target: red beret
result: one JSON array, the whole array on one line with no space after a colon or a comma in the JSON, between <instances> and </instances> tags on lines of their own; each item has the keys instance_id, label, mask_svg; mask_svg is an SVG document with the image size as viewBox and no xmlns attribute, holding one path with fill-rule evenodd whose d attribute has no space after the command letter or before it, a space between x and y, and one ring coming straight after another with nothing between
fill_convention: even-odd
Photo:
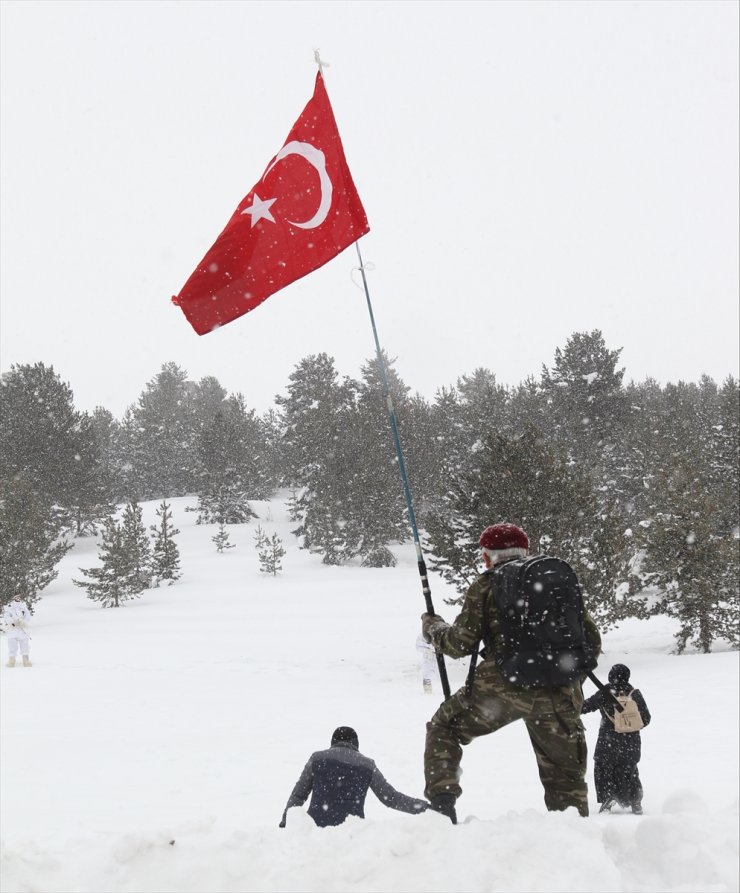
<instances>
[{"instance_id":1,"label":"red beret","mask_svg":"<svg viewBox=\"0 0 740 893\"><path fill-rule=\"evenodd\" d=\"M529 540L527 534L519 527L510 523L500 523L486 528L483 532L480 537L479 543L481 547L492 550L501 550L513 548L529 549Z\"/></svg>"}]
</instances>

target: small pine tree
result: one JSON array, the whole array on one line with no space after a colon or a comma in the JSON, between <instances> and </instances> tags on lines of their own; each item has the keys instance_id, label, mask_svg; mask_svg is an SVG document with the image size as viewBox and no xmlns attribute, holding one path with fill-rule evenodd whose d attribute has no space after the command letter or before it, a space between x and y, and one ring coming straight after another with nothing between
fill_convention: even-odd
<instances>
[{"instance_id":1,"label":"small pine tree","mask_svg":"<svg viewBox=\"0 0 740 893\"><path fill-rule=\"evenodd\" d=\"M199 498L197 524L223 523L228 524L247 524L251 518L257 517L256 513L251 509L246 493L237 487L224 485L216 493L204 493Z\"/></svg>"},{"instance_id":2,"label":"small pine tree","mask_svg":"<svg viewBox=\"0 0 740 893\"><path fill-rule=\"evenodd\" d=\"M266 535L264 531L261 527L261 525L257 525L253 538L255 542L255 548L258 550L262 548L267 540Z\"/></svg>"},{"instance_id":3,"label":"small pine tree","mask_svg":"<svg viewBox=\"0 0 740 893\"><path fill-rule=\"evenodd\" d=\"M259 546L258 556L260 563L260 571L275 576L282 571L281 559L287 553L282 546L282 542L275 532L271 538L263 536L261 547Z\"/></svg>"},{"instance_id":4,"label":"small pine tree","mask_svg":"<svg viewBox=\"0 0 740 893\"><path fill-rule=\"evenodd\" d=\"M121 531L122 545L126 556L127 564L128 587L136 594L151 586L152 568L152 556L147 532L142 520L142 509L134 499L127 504L123 514Z\"/></svg>"},{"instance_id":5,"label":"small pine tree","mask_svg":"<svg viewBox=\"0 0 740 893\"><path fill-rule=\"evenodd\" d=\"M178 547L173 537L181 532L172 525L172 513L167 502L164 499L155 514L161 519L159 525L150 526L151 535L154 540L151 568L156 587L164 580L168 580L170 586L182 576L180 568Z\"/></svg>"},{"instance_id":6,"label":"small pine tree","mask_svg":"<svg viewBox=\"0 0 740 893\"><path fill-rule=\"evenodd\" d=\"M229 542L230 536L223 521L219 523L219 524L217 533L212 537L212 540L215 544L218 552L221 553L227 549L234 548L236 545Z\"/></svg>"},{"instance_id":7,"label":"small pine tree","mask_svg":"<svg viewBox=\"0 0 740 893\"><path fill-rule=\"evenodd\" d=\"M101 563L99 567L87 569L79 568L89 581L73 580L74 585L87 589L87 597L101 603L102 607L119 607L121 602L136 597L140 591L131 587L130 566L123 542L122 528L112 516L104 521L100 551Z\"/></svg>"}]
</instances>

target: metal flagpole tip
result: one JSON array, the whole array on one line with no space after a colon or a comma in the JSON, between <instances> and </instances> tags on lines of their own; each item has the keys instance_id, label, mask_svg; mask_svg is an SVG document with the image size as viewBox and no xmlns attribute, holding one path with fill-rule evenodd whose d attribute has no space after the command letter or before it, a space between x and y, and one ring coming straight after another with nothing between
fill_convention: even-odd
<instances>
[{"instance_id":1,"label":"metal flagpole tip","mask_svg":"<svg viewBox=\"0 0 740 893\"><path fill-rule=\"evenodd\" d=\"M314 57L315 61L319 68L319 71L322 72L324 67L330 67L330 64L321 60L320 53L319 49L314 49Z\"/></svg>"}]
</instances>

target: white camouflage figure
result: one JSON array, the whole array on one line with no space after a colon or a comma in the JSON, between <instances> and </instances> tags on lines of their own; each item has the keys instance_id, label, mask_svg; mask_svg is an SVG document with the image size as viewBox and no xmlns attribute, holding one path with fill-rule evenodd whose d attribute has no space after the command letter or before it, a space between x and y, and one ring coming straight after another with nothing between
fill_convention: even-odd
<instances>
[{"instance_id":1,"label":"white camouflage figure","mask_svg":"<svg viewBox=\"0 0 740 893\"><path fill-rule=\"evenodd\" d=\"M29 646L30 638L28 632L28 625L30 621L30 612L20 596L16 595L11 602L4 607L2 614L2 623L8 642L8 650L9 654L7 666L14 667L16 663L16 656L19 650L21 654L24 667L30 667Z\"/></svg>"},{"instance_id":2,"label":"white camouflage figure","mask_svg":"<svg viewBox=\"0 0 740 893\"><path fill-rule=\"evenodd\" d=\"M416 648L420 655L421 671L423 687L424 692L428 694L433 693L433 680L438 679L438 671L436 653L434 646L427 642L421 634L417 637L416 644Z\"/></svg>"}]
</instances>

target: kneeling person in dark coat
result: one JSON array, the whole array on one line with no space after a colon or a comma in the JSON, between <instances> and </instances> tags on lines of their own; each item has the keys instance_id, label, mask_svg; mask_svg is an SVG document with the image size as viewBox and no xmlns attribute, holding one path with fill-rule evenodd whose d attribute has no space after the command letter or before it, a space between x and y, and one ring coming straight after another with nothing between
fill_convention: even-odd
<instances>
[{"instance_id":1,"label":"kneeling person in dark coat","mask_svg":"<svg viewBox=\"0 0 740 893\"><path fill-rule=\"evenodd\" d=\"M423 800L409 797L395 790L387 781L372 760L360 753L357 733L349 727L339 727L333 732L330 749L313 753L306 764L290 796L279 827L285 827L287 810L295 806L303 806L310 793L312 798L307 812L317 825L321 827L340 825L350 814L364 819L364 804L369 788L383 804L393 809L414 814L425 811L429 804Z\"/></svg>"}]
</instances>

